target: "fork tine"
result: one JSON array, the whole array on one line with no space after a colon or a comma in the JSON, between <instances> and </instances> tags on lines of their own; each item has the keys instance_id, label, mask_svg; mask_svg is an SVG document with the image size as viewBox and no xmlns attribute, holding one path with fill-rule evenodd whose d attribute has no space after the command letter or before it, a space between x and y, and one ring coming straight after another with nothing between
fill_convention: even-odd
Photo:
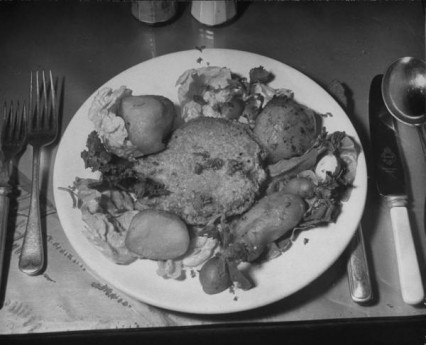
<instances>
[{"instance_id":1,"label":"fork tine","mask_svg":"<svg viewBox=\"0 0 426 345\"><path fill-rule=\"evenodd\" d=\"M26 106L24 101L23 108L18 101L15 107L14 101L11 101L9 107L5 101L3 107L3 116L2 139L2 143L9 142L13 143L25 139L26 133Z\"/></svg>"},{"instance_id":2,"label":"fork tine","mask_svg":"<svg viewBox=\"0 0 426 345\"><path fill-rule=\"evenodd\" d=\"M7 103L5 102L4 101L3 108L3 121L2 132L1 136L3 143L6 139L6 136L8 132L7 130L8 126L8 122L9 120Z\"/></svg>"},{"instance_id":3,"label":"fork tine","mask_svg":"<svg viewBox=\"0 0 426 345\"><path fill-rule=\"evenodd\" d=\"M39 75L39 71L36 71L36 112L34 118L35 126L36 128L40 128L41 127L40 104L40 90Z\"/></svg>"},{"instance_id":4,"label":"fork tine","mask_svg":"<svg viewBox=\"0 0 426 345\"><path fill-rule=\"evenodd\" d=\"M10 136L12 141L15 141L19 139L18 127L19 123L19 101L18 101L15 107L11 110L12 114L11 121Z\"/></svg>"},{"instance_id":5,"label":"fork tine","mask_svg":"<svg viewBox=\"0 0 426 345\"><path fill-rule=\"evenodd\" d=\"M49 70L51 98L51 102L50 106L51 110L50 117L51 115L50 121L51 119L51 128L57 132L58 128L58 121L59 123L56 101L56 94L55 85L53 77L52 72L53 71Z\"/></svg>"},{"instance_id":6,"label":"fork tine","mask_svg":"<svg viewBox=\"0 0 426 345\"><path fill-rule=\"evenodd\" d=\"M30 113L31 113L33 105L33 74L31 70L30 75L30 85L29 102L29 109Z\"/></svg>"},{"instance_id":7,"label":"fork tine","mask_svg":"<svg viewBox=\"0 0 426 345\"><path fill-rule=\"evenodd\" d=\"M4 124L2 128L2 131L6 130L5 129L5 125L8 117L7 113L8 109L6 101L3 104L3 124Z\"/></svg>"},{"instance_id":8,"label":"fork tine","mask_svg":"<svg viewBox=\"0 0 426 345\"><path fill-rule=\"evenodd\" d=\"M52 105L55 110L56 103L55 86L53 80L53 78L51 70L49 70L50 81L51 89Z\"/></svg>"},{"instance_id":9,"label":"fork tine","mask_svg":"<svg viewBox=\"0 0 426 345\"><path fill-rule=\"evenodd\" d=\"M16 127L14 127L14 131L15 135L14 139L17 141L23 140L25 138L26 134L26 106L25 102L23 102L23 106L21 108L18 102L17 108L15 114L16 118L15 123Z\"/></svg>"},{"instance_id":10,"label":"fork tine","mask_svg":"<svg viewBox=\"0 0 426 345\"><path fill-rule=\"evenodd\" d=\"M20 105L18 101L17 106L15 113L15 122L16 128L14 128L15 138L18 141L21 135L22 118L22 108L20 112L19 111L20 110ZM20 113L18 115L18 111Z\"/></svg>"},{"instance_id":11,"label":"fork tine","mask_svg":"<svg viewBox=\"0 0 426 345\"><path fill-rule=\"evenodd\" d=\"M26 141L27 133L27 110L25 100L23 103L22 113L20 118L21 120L21 128L20 132L21 136L20 139L25 139Z\"/></svg>"},{"instance_id":12,"label":"fork tine","mask_svg":"<svg viewBox=\"0 0 426 345\"><path fill-rule=\"evenodd\" d=\"M44 116L42 116L42 125L44 128L48 124L49 120L48 103L47 90L46 78L45 76L45 72L43 69L42 73L43 91L43 96L44 110Z\"/></svg>"},{"instance_id":13,"label":"fork tine","mask_svg":"<svg viewBox=\"0 0 426 345\"><path fill-rule=\"evenodd\" d=\"M29 125L31 129L51 128L56 129L57 127L56 104L56 95L52 72L50 69L47 76L45 70L39 71L35 71L35 86L34 84L33 71L30 75L30 80L29 117ZM35 95L35 110L33 107L33 99ZM36 89L34 93L34 88Z\"/></svg>"},{"instance_id":14,"label":"fork tine","mask_svg":"<svg viewBox=\"0 0 426 345\"><path fill-rule=\"evenodd\" d=\"M6 104L6 111L5 115L6 117L4 121L4 131L5 131L4 135L5 141L11 141L13 140L14 130L14 122L15 118L13 115L15 111L14 108L14 104L12 100L8 109Z\"/></svg>"},{"instance_id":15,"label":"fork tine","mask_svg":"<svg viewBox=\"0 0 426 345\"><path fill-rule=\"evenodd\" d=\"M52 119L52 123L55 129L57 128L58 124L58 117L56 111L56 96L55 85L53 79L52 72L50 69L49 72L50 79L51 97Z\"/></svg>"},{"instance_id":16,"label":"fork tine","mask_svg":"<svg viewBox=\"0 0 426 345\"><path fill-rule=\"evenodd\" d=\"M40 92L43 94L43 90L40 90L43 82L42 80L40 84L39 72L37 69L34 73L31 70L30 77L29 114L28 124L29 128L33 130L41 128L42 122L42 115L41 108L44 106L41 102Z\"/></svg>"},{"instance_id":17,"label":"fork tine","mask_svg":"<svg viewBox=\"0 0 426 345\"><path fill-rule=\"evenodd\" d=\"M16 132L18 113L19 103L18 103L15 108L15 105L11 100L8 115L7 132L8 132L6 137L8 140L13 142L16 138Z\"/></svg>"}]
</instances>

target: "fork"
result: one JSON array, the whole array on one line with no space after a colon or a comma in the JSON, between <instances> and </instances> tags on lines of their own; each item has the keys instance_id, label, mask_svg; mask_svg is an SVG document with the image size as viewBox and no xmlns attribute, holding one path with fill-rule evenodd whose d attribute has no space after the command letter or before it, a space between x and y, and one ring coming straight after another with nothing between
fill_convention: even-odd
<instances>
[{"instance_id":1,"label":"fork","mask_svg":"<svg viewBox=\"0 0 426 345\"><path fill-rule=\"evenodd\" d=\"M56 109L56 105L55 86L53 82L52 72L49 70L49 82L46 82L46 76L44 71L40 72L42 81L39 80L39 71L35 72L35 87L34 84L33 74L31 71L30 82L29 117L28 122L28 142L33 148L32 182L30 208L27 225L19 261L19 269L23 272L29 275L38 275L44 267L45 259L45 251L40 219L39 190L40 156L42 148L51 144L56 139L58 130L58 117ZM35 105L32 103L35 95Z\"/></svg>"},{"instance_id":2,"label":"fork","mask_svg":"<svg viewBox=\"0 0 426 345\"><path fill-rule=\"evenodd\" d=\"M18 103L15 107L12 102L8 107L5 102L3 109L3 121L1 137L0 175L0 288L2 285L2 275L5 250L5 246L7 234L9 203L9 195L12 190L9 179L11 174L11 163L26 145L26 107L24 102L22 109Z\"/></svg>"}]
</instances>

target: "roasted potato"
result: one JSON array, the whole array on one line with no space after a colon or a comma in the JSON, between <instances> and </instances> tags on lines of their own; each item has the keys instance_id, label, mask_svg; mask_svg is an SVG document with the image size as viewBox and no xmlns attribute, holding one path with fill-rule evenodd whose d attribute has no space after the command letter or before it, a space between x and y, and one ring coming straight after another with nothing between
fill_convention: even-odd
<instances>
[{"instance_id":1,"label":"roasted potato","mask_svg":"<svg viewBox=\"0 0 426 345\"><path fill-rule=\"evenodd\" d=\"M270 164L275 163L282 159L288 159L295 156L299 156L306 152L311 146L317 135L317 121L315 113L308 108L298 103L291 98L283 96L284 97L275 97L266 105L257 118L255 123L254 132L264 146L268 153L268 160Z\"/></svg>"},{"instance_id":2,"label":"roasted potato","mask_svg":"<svg viewBox=\"0 0 426 345\"><path fill-rule=\"evenodd\" d=\"M124 119L128 133L128 137L131 143L136 146L142 155L146 155L162 151L165 147L165 140L172 130L176 115L174 104L166 97L154 95L142 95L140 96L128 96L122 99L119 114Z\"/></svg>"}]
</instances>

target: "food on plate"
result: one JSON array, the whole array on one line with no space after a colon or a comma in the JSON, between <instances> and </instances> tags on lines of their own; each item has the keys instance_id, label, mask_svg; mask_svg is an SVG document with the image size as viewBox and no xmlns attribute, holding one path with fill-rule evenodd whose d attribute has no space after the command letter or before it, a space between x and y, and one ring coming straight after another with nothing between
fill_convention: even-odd
<instances>
[{"instance_id":1,"label":"food on plate","mask_svg":"<svg viewBox=\"0 0 426 345\"><path fill-rule=\"evenodd\" d=\"M274 77L272 73L268 71L262 66L252 68L249 72L249 75L250 81L254 83L258 82L261 84L266 85L273 80Z\"/></svg>"},{"instance_id":2,"label":"food on plate","mask_svg":"<svg viewBox=\"0 0 426 345\"><path fill-rule=\"evenodd\" d=\"M186 121L202 116L222 118L230 118L239 116L238 112L243 110L239 105L237 96L242 94L237 80L233 79L231 70L225 67L209 66L200 68L187 70L179 77L176 83L178 87L178 96L180 104L182 108L182 118ZM227 108L223 112L222 108Z\"/></svg>"},{"instance_id":3,"label":"food on plate","mask_svg":"<svg viewBox=\"0 0 426 345\"><path fill-rule=\"evenodd\" d=\"M226 67L208 66L185 71L176 82L182 124L176 122L175 105L166 97L149 95L132 96L132 91L123 86L116 91L105 87L96 95L88 114L96 129L88 135L86 148L81 155L87 168L100 173L100 179L77 179L69 190L77 197L82 216L88 227L85 234L106 257L118 264L129 264L139 259L155 260L158 266L157 274L167 279L184 279L187 274L198 275L201 287L208 294L218 294L229 288L247 290L256 286L249 274L239 268L242 263L253 265L273 259L288 250L301 232L336 221L344 202L349 196L356 173L359 147L345 132L328 133L326 128L321 128L320 114L296 101L291 90L268 86L274 76L262 66L252 68L247 79L234 73Z\"/></svg>"},{"instance_id":4,"label":"food on plate","mask_svg":"<svg viewBox=\"0 0 426 345\"><path fill-rule=\"evenodd\" d=\"M315 169L315 172L319 180L324 181L325 181L328 175L333 175L338 172L340 171L339 163L340 165L340 163L338 159L334 154L330 152L322 157L318 162Z\"/></svg>"},{"instance_id":5,"label":"food on plate","mask_svg":"<svg viewBox=\"0 0 426 345\"><path fill-rule=\"evenodd\" d=\"M305 199L309 199L314 196L315 182L316 178L309 178L312 176L303 176L306 175L301 173L299 177L294 177L288 180L282 190L286 193L297 195Z\"/></svg>"},{"instance_id":6,"label":"food on plate","mask_svg":"<svg viewBox=\"0 0 426 345\"><path fill-rule=\"evenodd\" d=\"M266 196L261 199L239 219L231 231L233 242L229 249L233 252L238 245L239 256L241 253L241 247L247 253L247 257L243 256L239 257L245 261L252 261L260 255L268 244L272 243L280 238L295 227L301 222L306 209L306 203L300 196L279 191ZM229 255L234 256L234 252Z\"/></svg>"},{"instance_id":7,"label":"food on plate","mask_svg":"<svg viewBox=\"0 0 426 345\"><path fill-rule=\"evenodd\" d=\"M273 164L282 159L288 159L295 156L299 156L306 152L312 145L318 134L318 129L316 116L314 111L300 104L290 97L275 97L267 104L257 117L254 129L254 132L267 150L268 154L268 161Z\"/></svg>"},{"instance_id":8,"label":"food on plate","mask_svg":"<svg viewBox=\"0 0 426 345\"><path fill-rule=\"evenodd\" d=\"M354 141L347 136L342 138L341 142L339 158L343 163L346 167L344 177L345 182L348 184L352 184L355 179L357 166L358 149Z\"/></svg>"},{"instance_id":9,"label":"food on plate","mask_svg":"<svg viewBox=\"0 0 426 345\"><path fill-rule=\"evenodd\" d=\"M107 189L97 189L98 181L93 179L86 179L76 178L73 189L77 191L77 197L79 201L83 221L88 225L84 230L87 238L108 258L112 261L118 264L129 264L137 259L137 256L130 251L125 244L126 235L132 219L135 213L134 209L133 200L129 194L123 191Z\"/></svg>"},{"instance_id":10,"label":"food on plate","mask_svg":"<svg viewBox=\"0 0 426 345\"><path fill-rule=\"evenodd\" d=\"M85 168L89 168L94 172L100 172L104 183L108 183L113 188L119 187L123 189L123 182L129 179L131 179L134 174L132 170L133 160L129 160L118 156L107 149L106 145L104 144L96 131L92 131L88 136L86 143L86 147L87 149L81 152L81 157L85 164Z\"/></svg>"},{"instance_id":11,"label":"food on plate","mask_svg":"<svg viewBox=\"0 0 426 345\"><path fill-rule=\"evenodd\" d=\"M132 91L123 86L116 90L113 90L109 87L105 87L96 94L89 110L89 118L93 123L96 131L107 151L119 157L128 158L132 158L160 151L165 147L163 141L169 134L172 128L176 115L173 103L168 99L162 96L152 95L132 96Z\"/></svg>"},{"instance_id":12,"label":"food on plate","mask_svg":"<svg viewBox=\"0 0 426 345\"><path fill-rule=\"evenodd\" d=\"M200 117L206 117L223 118L233 120L244 118L247 123L252 125L261 108L275 96L292 96L291 90L272 88L266 84L273 79L273 75L262 66L256 67L251 70L249 74L249 80L234 73L228 67L208 66L195 69L191 69L184 72L178 79L176 83L178 87L178 97L181 108L181 115L184 121L188 121Z\"/></svg>"},{"instance_id":13,"label":"food on plate","mask_svg":"<svg viewBox=\"0 0 426 345\"><path fill-rule=\"evenodd\" d=\"M165 148L165 140L172 130L176 114L173 103L166 97L155 95L142 95L138 96L127 96L122 99L118 112L125 122L128 135L128 140L140 151L143 156L161 151Z\"/></svg>"},{"instance_id":14,"label":"food on plate","mask_svg":"<svg viewBox=\"0 0 426 345\"><path fill-rule=\"evenodd\" d=\"M197 236L193 236L190 242L189 248L182 260L182 264L186 267L195 268L199 266L212 257L218 245L218 241L216 238L196 235Z\"/></svg>"},{"instance_id":15,"label":"food on plate","mask_svg":"<svg viewBox=\"0 0 426 345\"><path fill-rule=\"evenodd\" d=\"M232 282L229 273L227 264L223 256L215 256L205 263L201 269L199 275L199 279L203 289L207 294L216 294L221 292L225 290L230 286Z\"/></svg>"},{"instance_id":16,"label":"food on plate","mask_svg":"<svg viewBox=\"0 0 426 345\"><path fill-rule=\"evenodd\" d=\"M88 117L93 123L94 127L107 151L111 152L120 157L129 157L134 154L137 150L136 146L131 143L128 139L128 135L123 117L121 117L116 115L121 99L131 94L132 91L123 86L116 90L106 87L101 89L95 96L89 110Z\"/></svg>"},{"instance_id":17,"label":"food on plate","mask_svg":"<svg viewBox=\"0 0 426 345\"><path fill-rule=\"evenodd\" d=\"M189 233L185 223L174 214L154 209L141 211L134 215L126 235L125 244L128 249L132 252L143 258L158 260L164 260L175 259L183 255L188 249L190 241Z\"/></svg>"},{"instance_id":18,"label":"food on plate","mask_svg":"<svg viewBox=\"0 0 426 345\"><path fill-rule=\"evenodd\" d=\"M253 204L266 177L262 162L264 151L253 135L243 124L234 123L224 119L201 117L188 122L174 132L168 143L167 149L155 155L151 155L139 160L134 168L140 179L147 178L163 186L167 193L154 197L150 196L139 198L136 207L140 209L149 208L156 208L171 212L176 214L189 224L206 224L212 217L222 214L229 216L241 214Z\"/></svg>"}]
</instances>

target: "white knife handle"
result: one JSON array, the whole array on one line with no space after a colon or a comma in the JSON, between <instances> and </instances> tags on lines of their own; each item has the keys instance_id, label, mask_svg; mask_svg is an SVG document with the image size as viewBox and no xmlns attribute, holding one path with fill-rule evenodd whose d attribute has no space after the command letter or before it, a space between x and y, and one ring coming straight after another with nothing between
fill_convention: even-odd
<instances>
[{"instance_id":1,"label":"white knife handle","mask_svg":"<svg viewBox=\"0 0 426 345\"><path fill-rule=\"evenodd\" d=\"M400 206L402 207L391 207L390 212L393 232L397 259L397 263L402 297L405 303L413 305L421 303L424 298L424 292L417 258L407 211L406 207Z\"/></svg>"}]
</instances>

